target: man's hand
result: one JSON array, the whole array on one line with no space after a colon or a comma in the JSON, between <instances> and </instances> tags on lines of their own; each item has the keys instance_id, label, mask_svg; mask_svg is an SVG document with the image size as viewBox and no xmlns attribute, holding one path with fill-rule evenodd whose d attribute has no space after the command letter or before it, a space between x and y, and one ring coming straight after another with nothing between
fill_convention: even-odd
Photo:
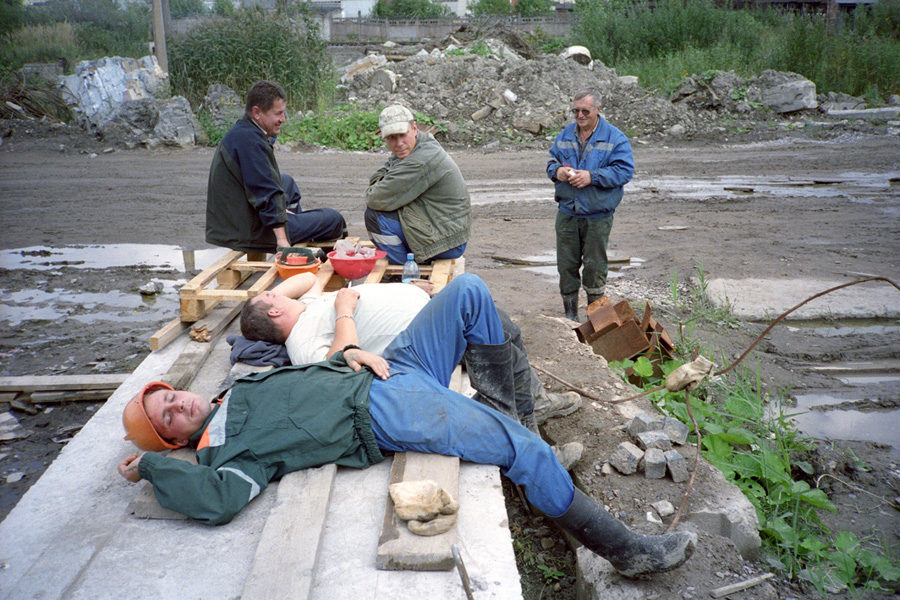
<instances>
[{"instance_id":1,"label":"man's hand","mask_svg":"<svg viewBox=\"0 0 900 600\"><path fill-rule=\"evenodd\" d=\"M583 188L591 184L591 175L590 171L584 170L576 170L570 169L567 181L573 186L577 188ZM565 166L559 169L562 170L567 168Z\"/></svg>"},{"instance_id":2,"label":"man's hand","mask_svg":"<svg viewBox=\"0 0 900 600\"><path fill-rule=\"evenodd\" d=\"M342 288L338 290L335 299L334 304L337 315L352 315L357 305L360 295L356 289L350 288Z\"/></svg>"},{"instance_id":3,"label":"man's hand","mask_svg":"<svg viewBox=\"0 0 900 600\"><path fill-rule=\"evenodd\" d=\"M142 479L138 470L138 466L142 455L134 453L127 456L118 464L118 473L127 480L133 483L137 483Z\"/></svg>"},{"instance_id":4,"label":"man's hand","mask_svg":"<svg viewBox=\"0 0 900 600\"><path fill-rule=\"evenodd\" d=\"M288 239L286 231L286 227L277 227L272 230L276 238L276 245L279 247L290 247L291 245Z\"/></svg>"},{"instance_id":5,"label":"man's hand","mask_svg":"<svg viewBox=\"0 0 900 600\"><path fill-rule=\"evenodd\" d=\"M344 352L344 358L348 365L356 371L360 371L363 366L365 366L372 370L380 379L385 380L390 376L388 363L385 359L370 352L354 348Z\"/></svg>"}]
</instances>

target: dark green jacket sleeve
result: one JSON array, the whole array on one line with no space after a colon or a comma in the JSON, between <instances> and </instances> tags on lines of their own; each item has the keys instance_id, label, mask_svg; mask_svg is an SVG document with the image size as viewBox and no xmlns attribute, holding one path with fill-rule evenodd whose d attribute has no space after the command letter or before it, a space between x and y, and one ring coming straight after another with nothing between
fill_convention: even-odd
<instances>
[{"instance_id":1,"label":"dark green jacket sleeve","mask_svg":"<svg viewBox=\"0 0 900 600\"><path fill-rule=\"evenodd\" d=\"M204 523L215 525L230 522L242 508L268 485L269 478L258 463L236 459L216 468L192 464L186 461L167 457L153 452L143 454L139 464L139 472L141 476L151 482L157 499L162 506Z\"/></svg>"}]
</instances>

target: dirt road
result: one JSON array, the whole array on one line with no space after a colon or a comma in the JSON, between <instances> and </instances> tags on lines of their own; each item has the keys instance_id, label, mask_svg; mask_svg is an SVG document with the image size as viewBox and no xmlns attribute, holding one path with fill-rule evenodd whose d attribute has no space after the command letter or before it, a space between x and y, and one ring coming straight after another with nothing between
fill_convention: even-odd
<instances>
[{"instance_id":1,"label":"dirt road","mask_svg":"<svg viewBox=\"0 0 900 600\"><path fill-rule=\"evenodd\" d=\"M670 143L634 141L636 175L616 216L611 239L611 252L643 261L610 282L610 295L663 308L672 304L672 284L677 281L682 291L700 264L706 276L735 278L856 277L863 272L900 280L900 138L848 134L827 139L796 137L736 144L713 141ZM73 245L158 244L189 250L204 250L205 190L212 149L104 152L104 144L56 128L30 137L22 126L0 149L0 272L3 276L0 351L3 375L125 371L141 360L150 334L175 313L155 310L151 300L123 308L113 298L136 297L136 287L154 278L170 281L155 306L175 301L176 282L185 280L182 266L156 267L83 268L54 259L54 248ZM516 150L452 150L473 195L476 233L466 252L466 270L484 277L499 302L521 326L532 361L595 393L624 394L624 387L583 348L579 348L562 322L556 276L498 261L494 257L553 256L554 247L552 187L544 175L545 149ZM386 154L284 149L277 154L281 169L298 177L306 208L330 205L345 214L352 234L364 236L362 195L367 178L386 159ZM765 386L800 389L822 385L820 376L801 374L799 365L811 359L829 360L858 355L894 358L900 353L900 335L894 322L877 340L867 335L849 342L815 334L763 344L758 354ZM590 489L605 490L594 471L614 440L592 434L623 421L603 410L591 410L577 418L560 419L547 432L561 441L584 439L588 451L575 476ZM49 458L26 461L28 449L45 433L51 438L58 424L46 416L29 443L17 441L0 461L1 475L24 471L25 481L4 486L4 514ZM896 457L885 448L855 447L875 473L868 488L880 496L897 495ZM742 351L762 327L733 331L711 324L693 333L728 358ZM878 527L898 542L900 517L891 510L837 520L836 527ZM711 584L719 564L709 555L669 586L674 591L693 577ZM895 392L883 395L888 409L900 403ZM19 268L23 262L48 264L41 270ZM776 590L756 597L786 597ZM635 497L651 490L635 486ZM27 257L8 251L30 249ZM59 310L42 313L49 302ZM621 505L634 512L623 494Z\"/></svg>"}]
</instances>

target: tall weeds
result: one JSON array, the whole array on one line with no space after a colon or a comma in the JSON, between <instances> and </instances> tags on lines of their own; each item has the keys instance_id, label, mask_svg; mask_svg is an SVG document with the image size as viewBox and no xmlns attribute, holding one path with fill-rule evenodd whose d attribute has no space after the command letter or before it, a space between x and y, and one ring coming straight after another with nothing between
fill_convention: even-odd
<instances>
[{"instance_id":1,"label":"tall weeds","mask_svg":"<svg viewBox=\"0 0 900 600\"><path fill-rule=\"evenodd\" d=\"M623 74L637 75L645 88L657 88L666 94L673 91L684 77L710 70L732 70L745 77L758 74L766 68L799 73L816 83L818 92L838 91L856 95L868 95L874 102L900 90L900 0L881 0L873 6L859 6L852 16L842 16L835 28L829 30L822 15L788 14L771 11L732 10L728 7L719 7L711 0L660 0L653 6L628 0L582 0L576 5L580 21L574 34L575 42L587 46L595 57Z\"/></svg>"},{"instance_id":2,"label":"tall weeds","mask_svg":"<svg viewBox=\"0 0 900 600\"><path fill-rule=\"evenodd\" d=\"M242 96L256 80L265 79L275 81L284 87L288 95L288 106L297 109L317 109L330 98L335 85L333 70L317 25L305 11L292 15L269 15L260 10L248 9L240 11L232 18L213 20L199 27L184 37L175 39L169 46L170 76L174 92L188 98L197 107L212 83L226 84Z\"/></svg>"}]
</instances>

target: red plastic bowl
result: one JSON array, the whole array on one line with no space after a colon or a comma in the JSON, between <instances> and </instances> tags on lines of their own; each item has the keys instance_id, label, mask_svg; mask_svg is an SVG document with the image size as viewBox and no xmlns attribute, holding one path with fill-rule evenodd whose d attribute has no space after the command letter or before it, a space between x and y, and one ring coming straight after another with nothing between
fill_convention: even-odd
<instances>
[{"instance_id":1,"label":"red plastic bowl","mask_svg":"<svg viewBox=\"0 0 900 600\"><path fill-rule=\"evenodd\" d=\"M335 272L346 279L351 280L358 279L367 275L372 271L376 263L376 261L386 256L386 252L376 249L374 257L364 258L365 257L335 258L336 251L332 251L327 254L328 258L332 265Z\"/></svg>"}]
</instances>

